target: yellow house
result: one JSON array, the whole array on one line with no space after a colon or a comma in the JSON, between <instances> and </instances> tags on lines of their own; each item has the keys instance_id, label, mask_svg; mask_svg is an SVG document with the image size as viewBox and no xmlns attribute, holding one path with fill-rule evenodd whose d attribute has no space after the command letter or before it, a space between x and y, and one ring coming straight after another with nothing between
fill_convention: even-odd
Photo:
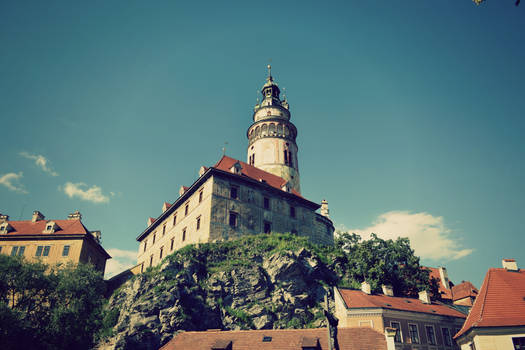
<instances>
[{"instance_id":1,"label":"yellow house","mask_svg":"<svg viewBox=\"0 0 525 350\"><path fill-rule=\"evenodd\" d=\"M514 259L503 259L503 268L493 268L489 269L473 306L462 328L454 337L463 350L492 350L525 349L525 270L519 269Z\"/></svg>"},{"instance_id":2,"label":"yellow house","mask_svg":"<svg viewBox=\"0 0 525 350\"><path fill-rule=\"evenodd\" d=\"M76 263L92 263L96 269L104 273L106 260L112 258L101 245L101 231L90 231L81 223L82 215L77 211L69 215L67 220L46 220L43 214L35 210L31 220L17 221L9 220L9 216L0 214L0 253L13 256L22 256L29 261L40 261L49 265L71 262Z\"/></svg>"}]
</instances>

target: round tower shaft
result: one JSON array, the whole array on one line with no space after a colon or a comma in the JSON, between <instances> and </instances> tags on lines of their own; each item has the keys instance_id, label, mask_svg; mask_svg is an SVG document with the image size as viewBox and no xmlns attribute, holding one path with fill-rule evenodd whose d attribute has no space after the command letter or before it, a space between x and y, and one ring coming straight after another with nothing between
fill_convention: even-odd
<instances>
[{"instance_id":1,"label":"round tower shaft","mask_svg":"<svg viewBox=\"0 0 525 350\"><path fill-rule=\"evenodd\" d=\"M274 82L271 72L271 66L268 64L268 76L261 90L263 97L262 102L254 107L253 120L253 124L248 128L247 135L249 142L247 153L247 161L249 164L287 180L290 187L300 193L300 183L298 161L298 148L296 144L297 130L293 123L290 122L290 115L289 106L285 98L281 101L279 86Z\"/></svg>"}]
</instances>

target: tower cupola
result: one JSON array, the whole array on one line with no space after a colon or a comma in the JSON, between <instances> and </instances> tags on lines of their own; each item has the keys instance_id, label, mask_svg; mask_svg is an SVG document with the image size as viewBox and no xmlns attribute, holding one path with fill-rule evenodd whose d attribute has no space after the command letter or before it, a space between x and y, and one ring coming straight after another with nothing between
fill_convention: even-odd
<instances>
[{"instance_id":1,"label":"tower cupola","mask_svg":"<svg viewBox=\"0 0 525 350\"><path fill-rule=\"evenodd\" d=\"M298 151L296 143L297 130L293 123L289 122L291 117L288 103L284 97L281 101L280 92L281 92L271 73L271 66L268 64L268 75L265 83L261 89L262 97L262 101L254 106L253 121L247 132L249 142L247 155L248 163L261 169L281 177L288 181L289 186L300 193L299 173L297 153Z\"/></svg>"}]
</instances>

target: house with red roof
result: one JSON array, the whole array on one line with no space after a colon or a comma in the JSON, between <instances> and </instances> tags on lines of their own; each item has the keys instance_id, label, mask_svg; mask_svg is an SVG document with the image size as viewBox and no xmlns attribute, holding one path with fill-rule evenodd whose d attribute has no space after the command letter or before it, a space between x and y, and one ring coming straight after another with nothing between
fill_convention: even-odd
<instances>
[{"instance_id":1,"label":"house with red roof","mask_svg":"<svg viewBox=\"0 0 525 350\"><path fill-rule=\"evenodd\" d=\"M137 266L132 270L139 272L149 267L157 265L169 254L185 245L226 240L249 234L291 233L307 237L314 243L323 244L333 244L334 226L329 217L328 202L323 200L320 204L306 199L301 195L298 160L298 148L296 143L297 129L290 120L291 116L288 102L280 97L280 91L270 72L261 91L263 100L254 107L253 122L249 127L246 135L248 139L247 163L225 155L213 166L200 168L198 177L191 186L181 186L177 198L172 202L164 202L161 215L147 218L147 228L136 237L139 244Z\"/></svg>"},{"instance_id":2,"label":"house with red roof","mask_svg":"<svg viewBox=\"0 0 525 350\"><path fill-rule=\"evenodd\" d=\"M365 329L353 328L338 328L336 337L337 341L331 340L327 328L319 328L317 329L287 329L253 330L223 331L217 330L180 332L174 336L172 340L160 348L160 350L277 350L394 350L387 347L387 339L384 334L370 328Z\"/></svg>"},{"instance_id":3,"label":"house with red roof","mask_svg":"<svg viewBox=\"0 0 525 350\"><path fill-rule=\"evenodd\" d=\"M40 261L48 265L63 264L70 262L75 263L92 263L96 269L104 273L106 262L111 257L101 245L101 232L88 230L81 221L82 215L77 211L69 215L66 220L58 220L48 219L39 211L34 211L31 220L10 220L8 215L0 214L0 253L12 256L21 256L30 261Z\"/></svg>"},{"instance_id":4,"label":"house with red roof","mask_svg":"<svg viewBox=\"0 0 525 350\"><path fill-rule=\"evenodd\" d=\"M462 281L460 284L456 285L451 281L449 279L447 271L445 267L440 267L436 268L430 267L423 267L429 271L429 278L437 281L439 289L440 297L442 301L459 305L471 307L478 293L477 289L470 281Z\"/></svg>"},{"instance_id":5,"label":"house with red roof","mask_svg":"<svg viewBox=\"0 0 525 350\"><path fill-rule=\"evenodd\" d=\"M432 301L427 291L420 292L420 299L395 296L391 286L383 286L383 294L372 294L370 286L367 282L363 282L361 290L356 290L336 287L334 291L335 307L335 315L339 320L339 327L354 327L371 328L381 333L385 332L389 327L396 330L394 339L395 349L459 349L451 337L461 328L467 315L444 303Z\"/></svg>"},{"instance_id":6,"label":"house with red roof","mask_svg":"<svg viewBox=\"0 0 525 350\"><path fill-rule=\"evenodd\" d=\"M454 337L463 350L492 350L515 349L525 349L525 270L519 269L515 259L503 259L501 268L489 268L473 306L462 328Z\"/></svg>"}]
</instances>

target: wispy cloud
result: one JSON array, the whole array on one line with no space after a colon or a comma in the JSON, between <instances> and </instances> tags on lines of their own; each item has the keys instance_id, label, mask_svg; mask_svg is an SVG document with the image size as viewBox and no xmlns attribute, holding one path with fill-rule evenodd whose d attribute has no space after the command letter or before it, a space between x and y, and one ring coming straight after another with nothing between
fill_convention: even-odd
<instances>
[{"instance_id":1,"label":"wispy cloud","mask_svg":"<svg viewBox=\"0 0 525 350\"><path fill-rule=\"evenodd\" d=\"M434 216L426 212L415 213L408 211L391 211L380 215L370 226L363 229L351 229L347 231L359 234L365 239L369 238L371 233L375 233L380 237L386 239L395 239L398 237L409 237L411 246L420 257L435 260L454 260L462 258L472 253L474 249L461 248L460 237L445 225L443 217L439 216Z\"/></svg>"},{"instance_id":2,"label":"wispy cloud","mask_svg":"<svg viewBox=\"0 0 525 350\"><path fill-rule=\"evenodd\" d=\"M28 193L25 189L22 183L21 185L20 179L24 176L22 172L17 173L8 173L1 176L0 177L0 185L2 185L8 188L9 190L17 192L24 194Z\"/></svg>"},{"instance_id":3,"label":"wispy cloud","mask_svg":"<svg viewBox=\"0 0 525 350\"><path fill-rule=\"evenodd\" d=\"M107 261L105 273L105 278L109 278L119 273L136 265L137 259L137 251L132 251L119 249L115 248L111 248L106 251L113 257Z\"/></svg>"},{"instance_id":4,"label":"wispy cloud","mask_svg":"<svg viewBox=\"0 0 525 350\"><path fill-rule=\"evenodd\" d=\"M39 167L45 172L51 175L52 176L58 176L59 174L52 169L49 163L51 162L48 159L42 155L31 154L27 152L20 152L19 155L27 159L33 160L38 167Z\"/></svg>"},{"instance_id":5,"label":"wispy cloud","mask_svg":"<svg viewBox=\"0 0 525 350\"><path fill-rule=\"evenodd\" d=\"M102 189L98 186L94 185L90 187L86 184L81 182L77 183L68 182L62 187L58 187L70 198L77 197L82 200L89 201L95 203L104 203L109 202L110 198L102 193Z\"/></svg>"}]
</instances>

